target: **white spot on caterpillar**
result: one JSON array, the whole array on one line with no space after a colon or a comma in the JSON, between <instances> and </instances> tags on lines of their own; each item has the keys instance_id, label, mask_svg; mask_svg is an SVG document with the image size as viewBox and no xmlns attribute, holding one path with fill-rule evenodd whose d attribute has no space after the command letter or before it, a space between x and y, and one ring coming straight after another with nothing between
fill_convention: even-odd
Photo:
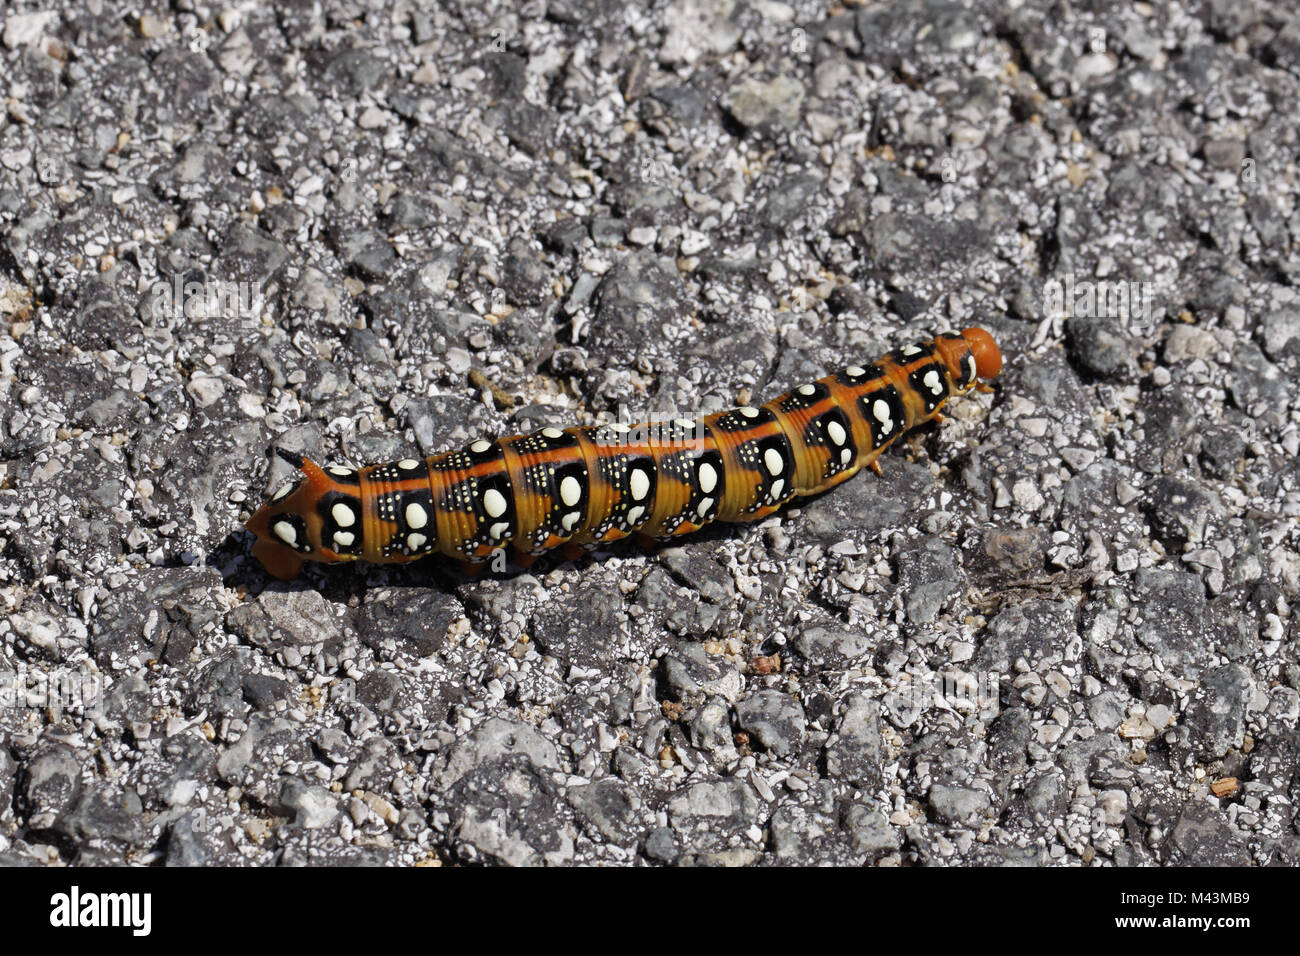
<instances>
[{"instance_id":1,"label":"white spot on caterpillar","mask_svg":"<svg viewBox=\"0 0 1300 956\"><path fill-rule=\"evenodd\" d=\"M717 484L717 473L714 467L707 462L700 465L698 475L700 490L706 494L712 493Z\"/></svg>"},{"instance_id":2,"label":"white spot on caterpillar","mask_svg":"<svg viewBox=\"0 0 1300 956\"><path fill-rule=\"evenodd\" d=\"M830 421L827 425L827 434L835 445L843 445L847 437L845 431L838 421Z\"/></svg>"},{"instance_id":3,"label":"white spot on caterpillar","mask_svg":"<svg viewBox=\"0 0 1300 956\"><path fill-rule=\"evenodd\" d=\"M696 428L696 422L690 419L682 418L676 418L673 423L679 427L688 430Z\"/></svg>"},{"instance_id":4,"label":"white spot on caterpillar","mask_svg":"<svg viewBox=\"0 0 1300 956\"><path fill-rule=\"evenodd\" d=\"M645 511L644 507L638 505L630 509L627 514L627 522L628 526L633 526L639 523Z\"/></svg>"},{"instance_id":5,"label":"white spot on caterpillar","mask_svg":"<svg viewBox=\"0 0 1300 956\"><path fill-rule=\"evenodd\" d=\"M781 499L784 488L784 479L777 479L772 484L770 490L770 495L773 500L776 501Z\"/></svg>"},{"instance_id":6,"label":"white spot on caterpillar","mask_svg":"<svg viewBox=\"0 0 1300 956\"><path fill-rule=\"evenodd\" d=\"M291 546L296 546L298 537L296 529L293 524L287 521L279 521L272 526L272 531L285 543Z\"/></svg>"},{"instance_id":7,"label":"white spot on caterpillar","mask_svg":"<svg viewBox=\"0 0 1300 956\"><path fill-rule=\"evenodd\" d=\"M923 384L936 396L941 395L943 391L943 387L937 370L932 369L923 376Z\"/></svg>"},{"instance_id":8,"label":"white spot on caterpillar","mask_svg":"<svg viewBox=\"0 0 1300 956\"><path fill-rule=\"evenodd\" d=\"M289 496L294 491L297 486L296 482L291 481L281 486L273 495L271 499L273 503L278 502Z\"/></svg>"},{"instance_id":9,"label":"white spot on caterpillar","mask_svg":"<svg viewBox=\"0 0 1300 956\"><path fill-rule=\"evenodd\" d=\"M427 524L428 518L426 510L417 502L409 502L405 508L404 513L407 525L413 529L418 529L422 528Z\"/></svg>"},{"instance_id":10,"label":"white spot on caterpillar","mask_svg":"<svg viewBox=\"0 0 1300 956\"><path fill-rule=\"evenodd\" d=\"M852 458L852 454L850 448L842 448L840 457L842 465L847 466Z\"/></svg>"},{"instance_id":11,"label":"white spot on caterpillar","mask_svg":"<svg viewBox=\"0 0 1300 956\"><path fill-rule=\"evenodd\" d=\"M485 510L489 517L498 518L502 516L507 509L507 503L503 495L495 489L489 489L482 495L482 502Z\"/></svg>"},{"instance_id":12,"label":"white spot on caterpillar","mask_svg":"<svg viewBox=\"0 0 1300 956\"><path fill-rule=\"evenodd\" d=\"M557 439L563 437L563 432L557 428L549 426L541 430L541 435L549 439Z\"/></svg>"},{"instance_id":13,"label":"white spot on caterpillar","mask_svg":"<svg viewBox=\"0 0 1300 956\"><path fill-rule=\"evenodd\" d=\"M419 533L410 533L407 538L407 546L409 551L418 551L427 541L427 537Z\"/></svg>"},{"instance_id":14,"label":"white spot on caterpillar","mask_svg":"<svg viewBox=\"0 0 1300 956\"><path fill-rule=\"evenodd\" d=\"M738 408L739 413L743 416L750 419L757 418L760 414L758 409L752 406L742 406Z\"/></svg>"},{"instance_id":15,"label":"white spot on caterpillar","mask_svg":"<svg viewBox=\"0 0 1300 956\"><path fill-rule=\"evenodd\" d=\"M417 460L409 458L400 460L397 464L397 467L403 470L411 470L417 468L419 464Z\"/></svg>"},{"instance_id":16,"label":"white spot on caterpillar","mask_svg":"<svg viewBox=\"0 0 1300 956\"><path fill-rule=\"evenodd\" d=\"M784 466L783 457L777 449L773 448L768 448L764 454L764 464L770 474L774 476L782 474Z\"/></svg>"},{"instance_id":17,"label":"white spot on caterpillar","mask_svg":"<svg viewBox=\"0 0 1300 956\"><path fill-rule=\"evenodd\" d=\"M815 394L816 390L815 386L811 384L805 384L798 387L796 391L803 396L811 396Z\"/></svg>"},{"instance_id":18,"label":"white spot on caterpillar","mask_svg":"<svg viewBox=\"0 0 1300 956\"><path fill-rule=\"evenodd\" d=\"M352 469L339 465L331 464L326 467L326 471L338 477L349 478L353 476L354 472Z\"/></svg>"},{"instance_id":19,"label":"white spot on caterpillar","mask_svg":"<svg viewBox=\"0 0 1300 956\"><path fill-rule=\"evenodd\" d=\"M566 506L571 507L575 506L581 499L582 489L581 484L576 477L571 475L565 477L561 482L559 491L561 500Z\"/></svg>"},{"instance_id":20,"label":"white spot on caterpillar","mask_svg":"<svg viewBox=\"0 0 1300 956\"><path fill-rule=\"evenodd\" d=\"M354 524L356 519L353 509L348 505L342 502L335 503L330 511L335 523L341 527L348 527Z\"/></svg>"},{"instance_id":21,"label":"white spot on caterpillar","mask_svg":"<svg viewBox=\"0 0 1300 956\"><path fill-rule=\"evenodd\" d=\"M699 503L697 507L697 514L701 517L705 517L713 505L714 501L713 497L704 497Z\"/></svg>"},{"instance_id":22,"label":"white spot on caterpillar","mask_svg":"<svg viewBox=\"0 0 1300 956\"><path fill-rule=\"evenodd\" d=\"M963 360L965 367L965 381L969 384L974 382L976 378L976 365L972 353L967 353Z\"/></svg>"},{"instance_id":23,"label":"white spot on caterpillar","mask_svg":"<svg viewBox=\"0 0 1300 956\"><path fill-rule=\"evenodd\" d=\"M469 447L470 451L479 454L485 452L490 448L492 443L483 439L477 439Z\"/></svg>"},{"instance_id":24,"label":"white spot on caterpillar","mask_svg":"<svg viewBox=\"0 0 1300 956\"><path fill-rule=\"evenodd\" d=\"M334 533L333 538L336 547L344 548L349 547L355 542L355 536L352 532L342 531L338 531Z\"/></svg>"},{"instance_id":25,"label":"white spot on caterpillar","mask_svg":"<svg viewBox=\"0 0 1300 956\"><path fill-rule=\"evenodd\" d=\"M902 349L901 353L904 357L908 357L921 354L923 350L919 347L915 345L908 345Z\"/></svg>"},{"instance_id":26,"label":"white spot on caterpillar","mask_svg":"<svg viewBox=\"0 0 1300 956\"><path fill-rule=\"evenodd\" d=\"M886 435L890 433L893 427L889 405L884 399L877 399L873 404L872 410L875 417L881 424L881 432Z\"/></svg>"},{"instance_id":27,"label":"white spot on caterpillar","mask_svg":"<svg viewBox=\"0 0 1300 956\"><path fill-rule=\"evenodd\" d=\"M849 376L855 378L863 376L866 374L866 369L857 365L846 368L845 373Z\"/></svg>"},{"instance_id":28,"label":"white spot on caterpillar","mask_svg":"<svg viewBox=\"0 0 1300 956\"><path fill-rule=\"evenodd\" d=\"M495 539L501 539L509 528L509 522L499 522L492 525L489 531L490 536Z\"/></svg>"},{"instance_id":29,"label":"white spot on caterpillar","mask_svg":"<svg viewBox=\"0 0 1300 956\"><path fill-rule=\"evenodd\" d=\"M561 525L566 532L572 532L574 528L578 523L582 517L581 512L576 511L564 515L561 520Z\"/></svg>"},{"instance_id":30,"label":"white spot on caterpillar","mask_svg":"<svg viewBox=\"0 0 1300 956\"><path fill-rule=\"evenodd\" d=\"M629 479L629 490L634 500L640 501L647 496L650 486L649 477L644 470L637 468L631 472Z\"/></svg>"}]
</instances>

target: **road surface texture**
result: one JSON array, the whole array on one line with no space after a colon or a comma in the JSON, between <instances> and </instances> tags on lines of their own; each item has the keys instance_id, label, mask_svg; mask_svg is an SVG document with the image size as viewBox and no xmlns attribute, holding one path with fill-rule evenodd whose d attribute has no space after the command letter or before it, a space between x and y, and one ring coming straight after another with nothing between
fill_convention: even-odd
<instances>
[{"instance_id":1,"label":"road surface texture","mask_svg":"<svg viewBox=\"0 0 1300 956\"><path fill-rule=\"evenodd\" d=\"M1300 496L1300 211L1300 17L1282 0L1068 4L739 0L463 2L65 2L7 5L0 33L0 590L0 862L86 864L600 864L1133 865L1298 863ZM872 473L756 525L717 527L653 554L630 546L467 581L452 564L314 567L284 586L253 561L241 522L290 469L266 454L272 444L353 465L422 454L545 425L709 412L758 399L936 332L979 324L995 333L1008 358L996 392L951 404L949 421L895 445Z\"/></svg>"}]
</instances>

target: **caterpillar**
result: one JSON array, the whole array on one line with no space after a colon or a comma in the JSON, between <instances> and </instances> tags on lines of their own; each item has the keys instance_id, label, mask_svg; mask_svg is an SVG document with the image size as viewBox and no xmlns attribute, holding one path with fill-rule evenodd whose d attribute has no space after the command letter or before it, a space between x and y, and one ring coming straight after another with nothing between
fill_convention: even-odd
<instances>
[{"instance_id":1,"label":"caterpillar","mask_svg":"<svg viewBox=\"0 0 1300 956\"><path fill-rule=\"evenodd\" d=\"M695 531L714 521L749 522L770 515L793 498L814 495L845 481L866 465L880 474L877 458L902 433L930 420L942 421L941 409L951 396L992 389L982 382L999 374L1003 358L992 336L982 328L971 328L893 350L869 366L855 365L789 391L760 406L742 406L703 417L660 423L557 427L495 440L479 439L456 451L357 468L321 465L282 449L277 452L303 473L278 489L245 524L256 539L252 551L269 573L280 579L294 578L305 561L405 563L438 551L477 568L512 547L516 562L525 566L546 550L563 546L569 556L636 533L661 540Z\"/></svg>"}]
</instances>

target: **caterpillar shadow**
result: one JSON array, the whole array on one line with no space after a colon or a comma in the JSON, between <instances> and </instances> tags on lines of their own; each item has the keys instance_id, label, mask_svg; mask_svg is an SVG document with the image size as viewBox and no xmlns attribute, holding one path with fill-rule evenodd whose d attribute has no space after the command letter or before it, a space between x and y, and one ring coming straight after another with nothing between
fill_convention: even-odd
<instances>
[{"instance_id":1,"label":"caterpillar shadow","mask_svg":"<svg viewBox=\"0 0 1300 956\"><path fill-rule=\"evenodd\" d=\"M512 562L507 555L504 567L497 571L489 564L478 574L463 573L457 561L435 553L410 563L384 564L361 561L333 564L306 562L300 575L284 582L267 573L250 551L255 537L245 529L229 533L208 555L205 564L219 570L226 586L256 595L264 591L285 592L315 590L332 599L360 598L369 590L384 587L434 587L452 593L486 580L509 581L526 575L542 576L565 566L582 568L611 561L620 561L640 555L651 556L667 548L688 545L700 547L715 545L744 533L744 524L715 524L688 535L647 546L631 538L597 548L571 560L558 550L542 554L527 568Z\"/></svg>"}]
</instances>

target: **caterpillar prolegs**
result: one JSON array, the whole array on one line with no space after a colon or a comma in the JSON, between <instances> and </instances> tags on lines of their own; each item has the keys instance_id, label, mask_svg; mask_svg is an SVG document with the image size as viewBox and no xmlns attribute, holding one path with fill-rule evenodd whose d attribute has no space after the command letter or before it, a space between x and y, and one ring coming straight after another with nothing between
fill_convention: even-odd
<instances>
[{"instance_id":1,"label":"caterpillar prolegs","mask_svg":"<svg viewBox=\"0 0 1300 956\"><path fill-rule=\"evenodd\" d=\"M854 366L793 389L763 405L734 408L699 419L635 425L547 427L528 435L476 440L460 450L355 469L334 465L323 468L308 459L281 452L303 475L278 489L246 524L257 539L252 552L272 575L287 580L298 573L304 561L408 562L437 551L473 564L484 563L512 545L519 564L548 549L564 546L573 553L634 534L663 538L694 532L712 521L754 521L772 513L794 497L816 494L850 478L865 465L879 472L877 458L900 434L940 415L948 398L980 388L1002 368L1001 352L987 330L973 328L893 350L870 365Z\"/></svg>"}]
</instances>

